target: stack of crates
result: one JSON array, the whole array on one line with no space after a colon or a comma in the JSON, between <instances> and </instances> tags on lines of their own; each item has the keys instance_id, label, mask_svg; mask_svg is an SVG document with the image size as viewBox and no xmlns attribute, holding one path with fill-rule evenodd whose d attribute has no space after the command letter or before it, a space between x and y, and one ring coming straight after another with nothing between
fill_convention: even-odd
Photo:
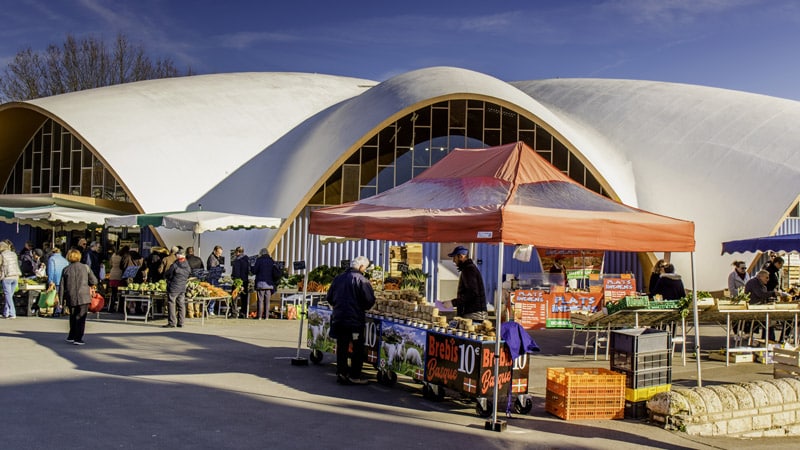
<instances>
[{"instance_id":1,"label":"stack of crates","mask_svg":"<svg viewBox=\"0 0 800 450\"><path fill-rule=\"evenodd\" d=\"M552 414L565 420L588 419L620 419L624 417L624 398L625 380L623 375L607 369L599 368L547 368L547 388L545 409Z\"/></svg>"},{"instance_id":2,"label":"stack of crates","mask_svg":"<svg viewBox=\"0 0 800 450\"><path fill-rule=\"evenodd\" d=\"M672 368L670 350L670 337L668 332L647 328L636 328L612 331L610 345L611 358L610 362L611 370L625 375L625 403L624 414L626 418L639 419L647 417L646 401L658 393L669 391L671 387L671 372Z\"/></svg>"}]
</instances>

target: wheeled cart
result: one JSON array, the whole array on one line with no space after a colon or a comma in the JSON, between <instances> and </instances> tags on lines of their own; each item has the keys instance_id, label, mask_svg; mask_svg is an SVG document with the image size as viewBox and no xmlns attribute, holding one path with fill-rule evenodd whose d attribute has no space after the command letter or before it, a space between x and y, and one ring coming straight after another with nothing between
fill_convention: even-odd
<instances>
[{"instance_id":1,"label":"wheeled cart","mask_svg":"<svg viewBox=\"0 0 800 450\"><path fill-rule=\"evenodd\" d=\"M397 319L389 319L369 315L365 327L365 361L376 369L378 382L391 387L398 379L398 375L406 376L422 385L422 393L425 398L435 401L444 400L448 389L475 400L477 414L482 417L492 416L492 396L494 384L494 367L495 341L473 339L446 332L435 331ZM532 408L532 398L528 393L529 358L525 353L512 360L510 351L504 344L501 348L499 372L498 401L502 410L526 415ZM310 360L317 365L321 362L325 353L335 353L336 343L329 335L331 310L326 307L309 307L308 346L311 350Z\"/></svg>"}]
</instances>

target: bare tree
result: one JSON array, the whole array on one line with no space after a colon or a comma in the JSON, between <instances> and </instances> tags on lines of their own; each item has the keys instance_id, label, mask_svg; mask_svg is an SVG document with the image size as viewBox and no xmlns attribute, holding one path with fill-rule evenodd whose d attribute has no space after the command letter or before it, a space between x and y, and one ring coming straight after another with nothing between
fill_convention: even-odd
<instances>
[{"instance_id":1,"label":"bare tree","mask_svg":"<svg viewBox=\"0 0 800 450\"><path fill-rule=\"evenodd\" d=\"M110 47L97 38L90 36L79 40L69 33L62 45L51 44L44 52L35 52L29 47L18 52L0 77L0 102L19 101L100 87L143 80L191 75L190 69L181 74L171 59L167 58L153 60L147 55L142 44L132 44L125 35L119 33Z\"/></svg>"}]
</instances>

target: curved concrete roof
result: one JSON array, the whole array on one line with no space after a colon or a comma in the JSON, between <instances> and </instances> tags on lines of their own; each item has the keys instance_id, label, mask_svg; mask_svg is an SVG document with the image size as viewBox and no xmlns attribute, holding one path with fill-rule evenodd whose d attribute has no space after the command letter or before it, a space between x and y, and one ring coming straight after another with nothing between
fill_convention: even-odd
<instances>
[{"instance_id":1,"label":"curved concrete roof","mask_svg":"<svg viewBox=\"0 0 800 450\"><path fill-rule=\"evenodd\" d=\"M699 289L721 289L726 283L731 261L744 255L720 255L722 241L767 235L775 231L787 210L797 199L800 192L800 136L795 129L800 119L800 102L741 92L691 85L646 81L583 79L555 79L512 83L547 107L563 120L578 124L611 144L633 167L638 207L649 211L694 221L696 225L698 284ZM687 255L672 255L677 270L688 278L690 262Z\"/></svg>"},{"instance_id":2,"label":"curved concrete roof","mask_svg":"<svg viewBox=\"0 0 800 450\"><path fill-rule=\"evenodd\" d=\"M31 110L57 119L93 148L130 191L141 208L147 212L186 209L202 202L204 209L293 218L304 202L348 155L386 125L421 106L451 98L474 98L498 103L533 118L564 142L602 181L612 195L626 204L697 223L699 288L716 290L724 284L732 257L719 257L720 241L770 233L798 195L798 140L791 127L800 120L800 102L698 86L625 80L563 79L508 83L478 72L446 67L436 67L408 72L381 83L353 78L297 73L247 73L208 75L148 81L79 92L0 107L1 120L25 116L29 122ZM264 233L215 232L210 241L228 248L241 244L252 254L266 242ZM673 255L679 271L689 277L687 256Z\"/></svg>"},{"instance_id":3,"label":"curved concrete roof","mask_svg":"<svg viewBox=\"0 0 800 450\"><path fill-rule=\"evenodd\" d=\"M234 73L154 80L113 86L39 99L26 102L64 123L94 149L129 190L140 207L147 212L184 209L276 140L315 113L346 98L358 95L375 83L368 80L300 73ZM236 210L238 205L229 205L225 210Z\"/></svg>"}]
</instances>

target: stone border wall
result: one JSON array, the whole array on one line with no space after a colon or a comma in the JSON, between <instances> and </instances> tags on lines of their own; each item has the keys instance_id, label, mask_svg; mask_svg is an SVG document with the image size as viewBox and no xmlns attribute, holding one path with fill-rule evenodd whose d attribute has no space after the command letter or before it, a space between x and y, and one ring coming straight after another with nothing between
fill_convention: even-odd
<instances>
[{"instance_id":1,"label":"stone border wall","mask_svg":"<svg viewBox=\"0 0 800 450\"><path fill-rule=\"evenodd\" d=\"M690 435L709 436L733 436L748 437L800 435L800 378L781 378L780 379L757 381L735 384L728 384L683 389L679 388L658 394L646 402L651 421L663 424L665 428L684 431Z\"/></svg>"}]
</instances>

